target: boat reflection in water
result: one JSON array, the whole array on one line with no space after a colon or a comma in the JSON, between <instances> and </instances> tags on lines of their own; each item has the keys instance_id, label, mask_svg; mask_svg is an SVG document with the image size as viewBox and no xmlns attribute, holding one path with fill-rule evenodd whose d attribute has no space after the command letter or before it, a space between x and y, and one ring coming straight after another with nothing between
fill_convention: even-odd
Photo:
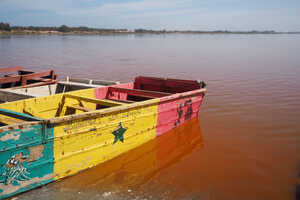
<instances>
[{"instance_id":1,"label":"boat reflection in water","mask_svg":"<svg viewBox=\"0 0 300 200\"><path fill-rule=\"evenodd\" d=\"M203 146L203 142L202 135L198 118L194 118L161 136L149 142L118 157L93 168L53 184L46 186L50 188L51 192L47 189L48 193L54 195L56 199L60 199L73 196L77 199L94 197L98 195L109 194L107 195L114 194L121 195L125 192L132 195L143 195L136 192L141 192L139 189L143 184L148 182L153 177L164 169L179 161L198 147L198 148ZM39 192L40 192L44 189L42 188Z\"/></svg>"}]
</instances>

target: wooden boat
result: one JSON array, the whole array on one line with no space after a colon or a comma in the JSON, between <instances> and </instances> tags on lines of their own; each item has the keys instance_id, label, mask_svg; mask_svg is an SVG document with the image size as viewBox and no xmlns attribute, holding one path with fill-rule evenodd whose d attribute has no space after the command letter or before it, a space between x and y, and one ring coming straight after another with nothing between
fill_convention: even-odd
<instances>
[{"instance_id":1,"label":"wooden boat","mask_svg":"<svg viewBox=\"0 0 300 200\"><path fill-rule=\"evenodd\" d=\"M206 90L204 83L197 81L143 77L137 77L134 82L103 87L75 91L43 97L28 99L0 104L0 186L0 197L3 198L11 196L77 173L85 169L95 166L143 144L163 134L190 119L197 117Z\"/></svg>"},{"instance_id":2,"label":"wooden boat","mask_svg":"<svg viewBox=\"0 0 300 200\"><path fill-rule=\"evenodd\" d=\"M40 72L36 72L24 70L21 66L18 66L14 67L0 68L0 74L4 74L0 79L0 88L27 88L45 85L53 84L57 82L57 75L54 70L49 70Z\"/></svg>"},{"instance_id":3,"label":"wooden boat","mask_svg":"<svg viewBox=\"0 0 300 200\"><path fill-rule=\"evenodd\" d=\"M24 99L36 97L48 96L50 95L68 92L83 89L100 87L105 86L118 84L119 82L114 81L100 80L85 79L77 78L73 78L67 77L65 81L59 81L56 83L52 84L33 87L27 88L12 88L0 89L0 103L19 100Z\"/></svg>"}]
</instances>

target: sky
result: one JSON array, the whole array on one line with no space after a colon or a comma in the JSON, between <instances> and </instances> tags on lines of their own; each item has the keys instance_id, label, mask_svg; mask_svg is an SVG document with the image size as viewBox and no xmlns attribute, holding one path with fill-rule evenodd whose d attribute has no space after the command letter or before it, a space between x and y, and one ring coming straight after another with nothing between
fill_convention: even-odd
<instances>
[{"instance_id":1,"label":"sky","mask_svg":"<svg viewBox=\"0 0 300 200\"><path fill-rule=\"evenodd\" d=\"M138 28L161 30L232 30L236 31L259 30L292 31L300 31L300 0L0 0L0 22L7 22L12 26L16 25L25 26L59 26L64 24L70 26L85 26L99 28L126 28L130 30Z\"/></svg>"}]
</instances>

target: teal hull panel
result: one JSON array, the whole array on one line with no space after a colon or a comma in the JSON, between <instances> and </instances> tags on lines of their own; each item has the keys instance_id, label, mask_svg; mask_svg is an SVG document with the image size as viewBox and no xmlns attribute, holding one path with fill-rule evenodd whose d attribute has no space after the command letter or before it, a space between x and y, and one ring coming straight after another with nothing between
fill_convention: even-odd
<instances>
[{"instance_id":1,"label":"teal hull panel","mask_svg":"<svg viewBox=\"0 0 300 200\"><path fill-rule=\"evenodd\" d=\"M14 195L37 187L53 181L53 174L54 169L53 165L54 161L53 150L53 139L54 135L53 131L53 127L46 127L42 124L37 124L26 127L22 127L22 129L16 129L0 132L0 199L6 198Z\"/></svg>"}]
</instances>

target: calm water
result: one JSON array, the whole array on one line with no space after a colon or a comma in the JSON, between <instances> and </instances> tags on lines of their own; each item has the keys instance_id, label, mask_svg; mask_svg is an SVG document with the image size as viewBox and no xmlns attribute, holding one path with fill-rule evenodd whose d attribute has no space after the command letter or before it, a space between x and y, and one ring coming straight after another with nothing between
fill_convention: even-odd
<instances>
[{"instance_id":1,"label":"calm water","mask_svg":"<svg viewBox=\"0 0 300 200\"><path fill-rule=\"evenodd\" d=\"M148 143L118 158L97 167L61 181L21 195L19 199L84 199L204 199L208 200L223 199L247 199L252 200L269 199L296 200L296 182L300 183L298 176L300 171L300 35L135 35L128 36L16 36L10 37L0 36L0 66L20 65L36 70L55 68L62 79L66 75L98 79L119 80L123 82L131 81L137 75L161 76L188 79L200 79L206 81L208 90L198 120L194 120L159 139Z\"/></svg>"}]
</instances>

